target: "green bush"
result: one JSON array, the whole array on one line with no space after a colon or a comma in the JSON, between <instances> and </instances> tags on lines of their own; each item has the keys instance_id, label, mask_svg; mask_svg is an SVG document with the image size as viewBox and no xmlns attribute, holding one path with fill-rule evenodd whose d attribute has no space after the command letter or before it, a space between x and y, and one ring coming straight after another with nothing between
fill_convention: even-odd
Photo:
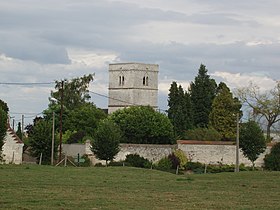
<instances>
[{"instance_id":1,"label":"green bush","mask_svg":"<svg viewBox=\"0 0 280 210\"><path fill-rule=\"evenodd\" d=\"M165 158L160 159L156 166L156 169L164 171L170 171L172 167L172 163L170 159L167 157L163 157Z\"/></svg>"},{"instance_id":2,"label":"green bush","mask_svg":"<svg viewBox=\"0 0 280 210\"><path fill-rule=\"evenodd\" d=\"M235 165L207 165L206 170L207 173L214 173L229 172L234 172L235 170Z\"/></svg>"},{"instance_id":3,"label":"green bush","mask_svg":"<svg viewBox=\"0 0 280 210\"><path fill-rule=\"evenodd\" d=\"M210 165L206 165L206 173L213 173L230 172L234 172L235 170L235 165L231 164L233 165L214 164L208 164ZM193 172L193 173L197 173L200 174L205 172L205 164L204 164L197 162L188 162L186 165L186 170L189 170ZM239 168L240 171L247 171L252 170L252 167L245 167L244 163L243 165L242 163Z\"/></svg>"},{"instance_id":4,"label":"green bush","mask_svg":"<svg viewBox=\"0 0 280 210\"><path fill-rule=\"evenodd\" d=\"M91 166L91 162L88 156L86 155L84 155L80 158L82 159L86 160L85 161L81 163L80 164L81 167L87 167Z\"/></svg>"},{"instance_id":5,"label":"green bush","mask_svg":"<svg viewBox=\"0 0 280 210\"><path fill-rule=\"evenodd\" d=\"M134 167L146 168L150 168L152 164L149 160L137 154L128 154L130 155L126 155L125 163L126 163L130 164L128 165Z\"/></svg>"},{"instance_id":6,"label":"green bush","mask_svg":"<svg viewBox=\"0 0 280 210\"><path fill-rule=\"evenodd\" d=\"M264 168L268 170L279 171L280 171L280 143L276 143L272 148L270 153L265 156L264 161Z\"/></svg>"},{"instance_id":7,"label":"green bush","mask_svg":"<svg viewBox=\"0 0 280 210\"><path fill-rule=\"evenodd\" d=\"M110 166L124 166L124 162L122 161L112 161L107 165ZM127 166L126 163L125 166Z\"/></svg>"},{"instance_id":8,"label":"green bush","mask_svg":"<svg viewBox=\"0 0 280 210\"><path fill-rule=\"evenodd\" d=\"M193 171L191 172L196 173L201 174L199 173L204 173L204 171L205 165L201 163L197 162L187 162L186 166L185 164L185 169L189 171Z\"/></svg>"},{"instance_id":9,"label":"green bush","mask_svg":"<svg viewBox=\"0 0 280 210\"><path fill-rule=\"evenodd\" d=\"M93 166L98 167L104 167L104 165L103 164L99 162L100 163L97 163Z\"/></svg>"},{"instance_id":10,"label":"green bush","mask_svg":"<svg viewBox=\"0 0 280 210\"><path fill-rule=\"evenodd\" d=\"M186 154L185 154L182 150L178 149L173 152L175 156L179 159L180 162L179 167L180 165L180 169L184 169L184 168L188 161Z\"/></svg>"},{"instance_id":11,"label":"green bush","mask_svg":"<svg viewBox=\"0 0 280 210\"><path fill-rule=\"evenodd\" d=\"M196 129L186 131L186 138L190 140L194 140L211 141L220 141L222 139L222 135L217 131L213 128L194 128Z\"/></svg>"},{"instance_id":12,"label":"green bush","mask_svg":"<svg viewBox=\"0 0 280 210\"><path fill-rule=\"evenodd\" d=\"M171 161L172 165L171 169L172 168L173 169L177 169L177 166L180 166L180 161L178 157L174 155L176 154L172 153L168 155L168 159Z\"/></svg>"}]
</instances>

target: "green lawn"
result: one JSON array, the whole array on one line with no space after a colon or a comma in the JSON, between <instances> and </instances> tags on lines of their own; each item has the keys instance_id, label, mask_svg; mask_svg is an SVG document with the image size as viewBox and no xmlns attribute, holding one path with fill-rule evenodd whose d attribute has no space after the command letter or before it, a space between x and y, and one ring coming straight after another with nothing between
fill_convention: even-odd
<instances>
[{"instance_id":1,"label":"green lawn","mask_svg":"<svg viewBox=\"0 0 280 210\"><path fill-rule=\"evenodd\" d=\"M39 166L35 165L23 165L19 166L11 165L0 165L0 209L73 209L77 210L96 209L209 209L280 209L280 172L248 172L193 175L176 175L169 173L154 170L123 167L112 167L105 168L94 167L86 168Z\"/></svg>"}]
</instances>

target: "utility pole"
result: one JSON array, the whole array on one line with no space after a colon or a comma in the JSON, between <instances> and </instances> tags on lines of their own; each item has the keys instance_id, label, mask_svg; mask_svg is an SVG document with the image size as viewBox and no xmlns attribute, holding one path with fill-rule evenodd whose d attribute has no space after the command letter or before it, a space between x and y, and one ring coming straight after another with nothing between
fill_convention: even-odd
<instances>
[{"instance_id":1,"label":"utility pole","mask_svg":"<svg viewBox=\"0 0 280 210\"><path fill-rule=\"evenodd\" d=\"M20 138L23 138L24 134L24 115L22 115L22 129L21 127L22 132L20 133L22 133L22 137Z\"/></svg>"},{"instance_id":2,"label":"utility pole","mask_svg":"<svg viewBox=\"0 0 280 210\"><path fill-rule=\"evenodd\" d=\"M237 119L237 123L236 127L237 125L236 132L237 132L236 135L236 161L235 168L235 172L239 172L239 113L237 113L237 117L236 121Z\"/></svg>"},{"instance_id":3,"label":"utility pole","mask_svg":"<svg viewBox=\"0 0 280 210\"><path fill-rule=\"evenodd\" d=\"M51 165L53 165L54 159L54 143L55 129L55 114L53 111L53 116L52 131L52 138L51 153Z\"/></svg>"},{"instance_id":4,"label":"utility pole","mask_svg":"<svg viewBox=\"0 0 280 210\"><path fill-rule=\"evenodd\" d=\"M61 161L62 157L62 120L63 110L63 106L64 90L64 82L62 79L61 84L61 97L60 104L61 102L60 113L60 132L59 147L59 162Z\"/></svg>"}]
</instances>

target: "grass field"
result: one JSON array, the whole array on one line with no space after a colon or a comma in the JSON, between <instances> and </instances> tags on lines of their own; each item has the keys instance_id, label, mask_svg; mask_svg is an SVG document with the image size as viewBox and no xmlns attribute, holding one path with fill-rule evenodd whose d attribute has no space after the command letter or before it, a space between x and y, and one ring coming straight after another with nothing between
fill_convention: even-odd
<instances>
[{"instance_id":1,"label":"grass field","mask_svg":"<svg viewBox=\"0 0 280 210\"><path fill-rule=\"evenodd\" d=\"M0 209L73 209L77 210L96 209L209 209L280 209L280 172L248 172L193 175L176 175L169 173L154 170L124 167L94 167L86 168L39 166L35 165L23 165L19 166L11 165L2 165L0 168Z\"/></svg>"}]
</instances>

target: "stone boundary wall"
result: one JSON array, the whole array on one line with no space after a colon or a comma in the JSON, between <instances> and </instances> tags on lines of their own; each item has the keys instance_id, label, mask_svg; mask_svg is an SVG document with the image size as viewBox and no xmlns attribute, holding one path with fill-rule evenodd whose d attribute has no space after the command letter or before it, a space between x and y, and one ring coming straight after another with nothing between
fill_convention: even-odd
<instances>
[{"instance_id":1,"label":"stone boundary wall","mask_svg":"<svg viewBox=\"0 0 280 210\"><path fill-rule=\"evenodd\" d=\"M178 148L185 152L189 160L193 162L200 162L206 164L216 164L220 163L225 164L236 164L236 147L233 142L217 142L189 141L178 141ZM264 153L263 152L255 162L255 166L260 167L262 166L264 162L263 160L266 154L270 153L272 145L268 145ZM242 151L239 149L239 162L244 164L247 166L252 166L252 163L244 156Z\"/></svg>"},{"instance_id":2,"label":"stone boundary wall","mask_svg":"<svg viewBox=\"0 0 280 210\"><path fill-rule=\"evenodd\" d=\"M173 150L177 148L183 150L190 161L195 162L200 162L206 164L235 164L236 158L236 148L234 142L202 141L189 141L179 140L176 145L160 145L138 144L120 144L120 151L117 155L114 161L120 161L125 159L126 155L131 154L137 154L155 163L162 158L171 154ZM100 163L104 164L106 162L96 159L91 150L91 145L89 141L84 144L73 144L69 145L65 144L62 145L63 153L67 153L68 156L77 156L78 152L81 156L85 154L89 156L93 164ZM272 145L268 145L264 153L260 155L258 159L255 161L255 165L259 167L263 165L263 160L264 156L270 152ZM239 152L239 162L244 164L247 166L252 166L251 162L244 156L241 150Z\"/></svg>"},{"instance_id":3,"label":"stone boundary wall","mask_svg":"<svg viewBox=\"0 0 280 210\"><path fill-rule=\"evenodd\" d=\"M125 159L126 155L131 154L137 154L148 159L149 160L153 162L157 162L158 161L162 158L171 154L173 149L177 148L177 145L158 145L140 144L120 144L121 148L120 152L117 155L115 159L116 161L123 160Z\"/></svg>"},{"instance_id":4,"label":"stone boundary wall","mask_svg":"<svg viewBox=\"0 0 280 210\"><path fill-rule=\"evenodd\" d=\"M148 159L153 162L156 162L162 158L171 154L173 149L177 148L177 145L159 145L139 144L120 144L120 151L115 158L114 161L118 161L125 160L126 155L131 154L137 154ZM67 154L67 156L76 156L79 154L81 156L85 154L88 155L91 160L92 164L100 163L105 164L105 161L101 161L97 159L96 159L91 150L91 145L89 141L88 141L84 144L62 144L62 149L64 154Z\"/></svg>"}]
</instances>

